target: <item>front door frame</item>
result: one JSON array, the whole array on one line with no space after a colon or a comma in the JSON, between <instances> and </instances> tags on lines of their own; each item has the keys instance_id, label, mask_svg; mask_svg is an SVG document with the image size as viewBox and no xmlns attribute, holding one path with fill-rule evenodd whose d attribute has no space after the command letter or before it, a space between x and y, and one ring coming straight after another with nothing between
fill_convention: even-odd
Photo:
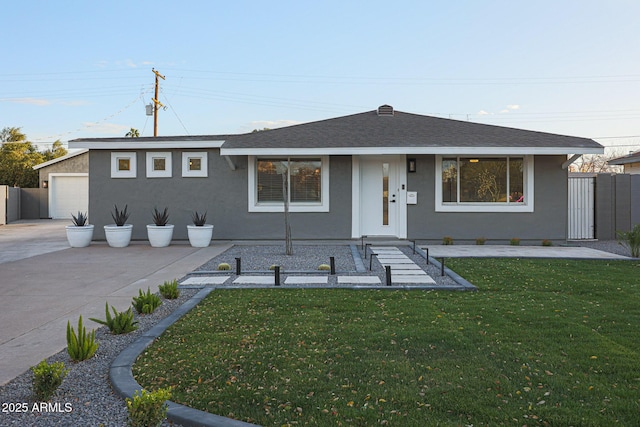
<instances>
[{"instance_id":1,"label":"front door frame","mask_svg":"<svg viewBox=\"0 0 640 427\"><path fill-rule=\"evenodd\" d=\"M390 163L394 163L397 171L397 184L396 201L397 205L396 226L396 234L388 236L403 239L407 239L407 215L406 192L407 183L406 166L406 155L376 155L374 156L364 156L367 158L379 158L379 160ZM364 184L362 181L361 164L362 156L354 155L352 158L352 238L359 238L363 236L362 205L362 189Z\"/></svg>"}]
</instances>

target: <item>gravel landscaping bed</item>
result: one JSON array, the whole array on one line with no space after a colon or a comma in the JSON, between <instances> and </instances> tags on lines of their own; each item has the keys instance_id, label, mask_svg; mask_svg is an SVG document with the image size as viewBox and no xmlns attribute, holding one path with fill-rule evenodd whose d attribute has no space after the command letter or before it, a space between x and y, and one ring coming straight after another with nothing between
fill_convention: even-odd
<instances>
[{"instance_id":1,"label":"gravel landscaping bed","mask_svg":"<svg viewBox=\"0 0 640 427\"><path fill-rule=\"evenodd\" d=\"M284 245L236 245L195 270L201 273L207 272L220 273L217 269L220 263L230 264L231 270L223 273L232 275L226 283L231 284L235 278L236 258L241 258L241 264L242 274L274 274L268 269L272 265L280 265L281 271L282 283L288 274L328 274L328 284L320 286L332 287L338 286L337 275L350 275L379 276L382 285L386 283L385 271L383 266L376 260L370 263L370 248L366 260L360 246L356 247L360 258L363 262L366 271L357 271L351 246L347 245L306 245L294 246L294 254L290 256L284 255ZM414 254L412 248L407 245L390 245L399 249L433 278L438 286L453 286L457 284L449 277L440 275L440 269L431 264L427 265L424 257L418 252ZM336 271L335 277L317 269L320 264L328 264L331 256L335 257ZM297 287L311 286L315 287L319 285L291 285ZM249 287L253 285L243 285Z\"/></svg>"},{"instance_id":2,"label":"gravel landscaping bed","mask_svg":"<svg viewBox=\"0 0 640 427\"><path fill-rule=\"evenodd\" d=\"M43 412L33 411L34 400L32 394L32 381L33 375L30 370L0 388L0 400L3 405L3 412L0 416L0 425L5 426L37 427L60 426L106 426L121 427L126 425L128 416L125 401L113 392L109 379L109 368L114 359L129 345L160 320L165 317L195 294L196 290L181 290L180 297L175 300L162 299L162 304L153 314L141 316L137 315L138 329L132 333L121 335L112 335L107 328L89 320L83 318L83 322L88 332L92 329L96 329L96 339L99 343L99 347L93 358L80 362L72 362L66 349L48 358L49 363L62 361L70 371L50 401L54 405L52 409L57 412ZM8 404L25 404L28 408L26 412L17 412L15 408L10 408ZM77 319L70 319L72 326L77 327ZM60 336L64 338L66 331L60 330ZM169 426L174 424L165 421L162 426ZM71 412L63 412L70 407Z\"/></svg>"},{"instance_id":3,"label":"gravel landscaping bed","mask_svg":"<svg viewBox=\"0 0 640 427\"><path fill-rule=\"evenodd\" d=\"M241 258L241 267L243 272L259 271L268 272L271 265L279 265L282 271L318 271L318 266L322 264L329 264L331 255L335 258L337 272L355 271L355 266L351 252L350 246L346 245L293 245L293 255L286 255L284 245L236 245L219 255L200 267L195 271L216 271L220 263L228 263L235 272L236 258Z\"/></svg>"}]
</instances>

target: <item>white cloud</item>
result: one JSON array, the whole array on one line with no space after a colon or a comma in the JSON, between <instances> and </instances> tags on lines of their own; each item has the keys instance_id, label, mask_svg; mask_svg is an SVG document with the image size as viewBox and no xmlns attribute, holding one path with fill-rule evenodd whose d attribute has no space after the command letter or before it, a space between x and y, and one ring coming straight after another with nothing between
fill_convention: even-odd
<instances>
[{"instance_id":1,"label":"white cloud","mask_svg":"<svg viewBox=\"0 0 640 427\"><path fill-rule=\"evenodd\" d=\"M481 115L489 115L493 113L490 113L484 110L481 110L476 114Z\"/></svg>"},{"instance_id":2,"label":"white cloud","mask_svg":"<svg viewBox=\"0 0 640 427\"><path fill-rule=\"evenodd\" d=\"M506 106L506 108L509 110L516 110L520 109L520 105L516 104L511 104Z\"/></svg>"},{"instance_id":3,"label":"white cloud","mask_svg":"<svg viewBox=\"0 0 640 427\"><path fill-rule=\"evenodd\" d=\"M9 98L7 99L3 99L3 101L15 103L31 105L40 106L46 106L51 104L51 101L45 99L31 98Z\"/></svg>"},{"instance_id":4,"label":"white cloud","mask_svg":"<svg viewBox=\"0 0 640 427\"><path fill-rule=\"evenodd\" d=\"M499 112L501 113L508 113L511 111L508 109L504 109Z\"/></svg>"}]
</instances>

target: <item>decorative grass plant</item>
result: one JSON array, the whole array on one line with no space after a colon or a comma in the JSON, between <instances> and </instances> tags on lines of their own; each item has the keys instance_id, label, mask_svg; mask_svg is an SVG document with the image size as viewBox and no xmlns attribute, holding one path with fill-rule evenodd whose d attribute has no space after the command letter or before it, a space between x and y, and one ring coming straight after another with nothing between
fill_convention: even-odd
<instances>
[{"instance_id":1,"label":"decorative grass plant","mask_svg":"<svg viewBox=\"0 0 640 427\"><path fill-rule=\"evenodd\" d=\"M159 289L160 293L164 298L169 299L177 299L179 296L178 281L175 279L171 281L165 281L163 285L159 285Z\"/></svg>"},{"instance_id":2,"label":"decorative grass plant","mask_svg":"<svg viewBox=\"0 0 640 427\"><path fill-rule=\"evenodd\" d=\"M105 320L94 318L89 319L100 324L107 326L112 334L117 335L124 334L137 330L137 321L134 320L134 315L131 308L123 312L118 312L115 307L112 306L113 316L110 315L108 302L105 303Z\"/></svg>"},{"instance_id":3,"label":"decorative grass plant","mask_svg":"<svg viewBox=\"0 0 640 427\"><path fill-rule=\"evenodd\" d=\"M132 305L136 309L137 313L142 314L148 314L153 313L157 307L161 305L162 301L157 295L150 292L150 287L145 294L140 288L138 297L133 297Z\"/></svg>"},{"instance_id":4,"label":"decorative grass plant","mask_svg":"<svg viewBox=\"0 0 640 427\"><path fill-rule=\"evenodd\" d=\"M68 320L66 337L67 341L67 351L72 360L77 361L82 361L91 358L95 353L99 345L95 340L95 330L92 330L91 333L87 333L82 321L82 316L80 316L78 321L77 332L70 326L70 322Z\"/></svg>"}]
</instances>

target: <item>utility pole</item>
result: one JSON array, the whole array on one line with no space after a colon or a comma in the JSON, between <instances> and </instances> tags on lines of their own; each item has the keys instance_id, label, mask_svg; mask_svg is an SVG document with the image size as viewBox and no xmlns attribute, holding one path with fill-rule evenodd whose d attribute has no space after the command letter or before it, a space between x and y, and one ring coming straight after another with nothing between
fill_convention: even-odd
<instances>
[{"instance_id":1,"label":"utility pole","mask_svg":"<svg viewBox=\"0 0 640 427\"><path fill-rule=\"evenodd\" d=\"M155 97L151 99L154 103L154 137L158 136L158 111L160 107L163 107L163 104L158 100L159 94L158 96L159 90L159 78L165 79L166 78L153 68L151 69L155 75Z\"/></svg>"}]
</instances>

